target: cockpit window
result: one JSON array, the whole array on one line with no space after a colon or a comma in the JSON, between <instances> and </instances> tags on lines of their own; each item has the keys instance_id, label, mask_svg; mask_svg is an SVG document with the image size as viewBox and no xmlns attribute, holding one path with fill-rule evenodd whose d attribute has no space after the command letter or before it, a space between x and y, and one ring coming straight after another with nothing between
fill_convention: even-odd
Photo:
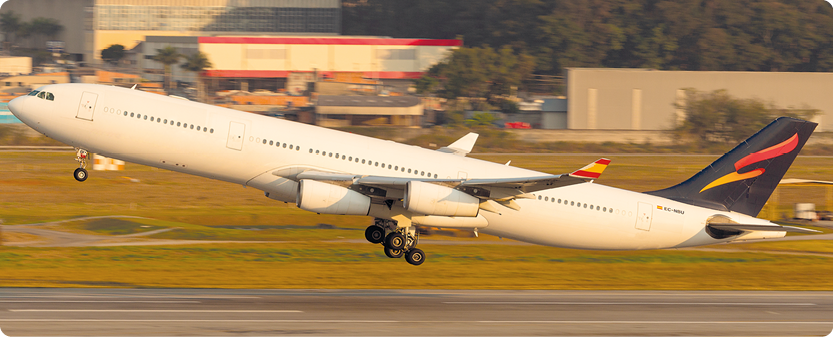
<instances>
[{"instance_id":1,"label":"cockpit window","mask_svg":"<svg viewBox=\"0 0 833 337\"><path fill-rule=\"evenodd\" d=\"M54 101L54 95L51 93L43 91L39 91L35 90L28 94L28 96L36 96L39 98Z\"/></svg>"}]
</instances>

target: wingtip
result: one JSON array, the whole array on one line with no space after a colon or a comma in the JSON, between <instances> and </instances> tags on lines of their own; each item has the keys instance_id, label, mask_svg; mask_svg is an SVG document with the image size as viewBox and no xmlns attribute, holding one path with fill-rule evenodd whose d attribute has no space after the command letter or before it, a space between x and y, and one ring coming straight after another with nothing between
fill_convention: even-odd
<instances>
[{"instance_id":1,"label":"wingtip","mask_svg":"<svg viewBox=\"0 0 833 337\"><path fill-rule=\"evenodd\" d=\"M596 161L583 167L582 168L571 173L570 174L571 177L586 179L598 179L605 169L610 164L611 160L606 158L601 158Z\"/></svg>"}]
</instances>

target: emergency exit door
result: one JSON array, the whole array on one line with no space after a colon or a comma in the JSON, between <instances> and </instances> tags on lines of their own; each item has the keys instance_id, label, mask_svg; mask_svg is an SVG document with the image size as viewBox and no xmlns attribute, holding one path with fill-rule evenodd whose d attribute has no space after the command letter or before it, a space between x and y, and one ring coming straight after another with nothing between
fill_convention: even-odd
<instances>
[{"instance_id":1,"label":"emergency exit door","mask_svg":"<svg viewBox=\"0 0 833 337\"><path fill-rule=\"evenodd\" d=\"M98 95L94 93L88 92L83 92L79 105L76 118L92 121L95 107Z\"/></svg>"},{"instance_id":2,"label":"emergency exit door","mask_svg":"<svg viewBox=\"0 0 833 337\"><path fill-rule=\"evenodd\" d=\"M242 150L244 137L245 133L245 124L240 123L236 122L230 122L229 135L228 134L227 147L236 150Z\"/></svg>"},{"instance_id":3,"label":"emergency exit door","mask_svg":"<svg viewBox=\"0 0 833 337\"><path fill-rule=\"evenodd\" d=\"M649 231L651 227L652 215L653 209L653 205L639 201L638 205L637 216L635 228L642 230Z\"/></svg>"}]
</instances>

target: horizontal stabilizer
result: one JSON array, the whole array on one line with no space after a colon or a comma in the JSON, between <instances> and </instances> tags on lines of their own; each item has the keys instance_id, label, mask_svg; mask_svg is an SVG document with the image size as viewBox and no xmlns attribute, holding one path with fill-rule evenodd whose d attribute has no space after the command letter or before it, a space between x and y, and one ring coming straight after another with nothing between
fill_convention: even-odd
<instances>
[{"instance_id":1,"label":"horizontal stabilizer","mask_svg":"<svg viewBox=\"0 0 833 337\"><path fill-rule=\"evenodd\" d=\"M715 229L727 231L768 231L785 232L808 233L821 233L820 231L798 227L791 226L769 225L747 224L725 223L709 223L708 226Z\"/></svg>"}]
</instances>

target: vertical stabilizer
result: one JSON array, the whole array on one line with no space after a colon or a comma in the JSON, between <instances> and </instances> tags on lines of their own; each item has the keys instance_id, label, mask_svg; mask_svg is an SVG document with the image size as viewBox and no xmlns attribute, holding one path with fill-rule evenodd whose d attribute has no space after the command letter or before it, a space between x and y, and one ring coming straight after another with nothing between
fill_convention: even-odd
<instances>
[{"instance_id":1,"label":"vertical stabilizer","mask_svg":"<svg viewBox=\"0 0 833 337\"><path fill-rule=\"evenodd\" d=\"M732 211L754 216L758 214L816 127L817 123L786 117L782 117L777 119L689 179L670 188L646 193L694 205L727 211Z\"/></svg>"}]
</instances>

